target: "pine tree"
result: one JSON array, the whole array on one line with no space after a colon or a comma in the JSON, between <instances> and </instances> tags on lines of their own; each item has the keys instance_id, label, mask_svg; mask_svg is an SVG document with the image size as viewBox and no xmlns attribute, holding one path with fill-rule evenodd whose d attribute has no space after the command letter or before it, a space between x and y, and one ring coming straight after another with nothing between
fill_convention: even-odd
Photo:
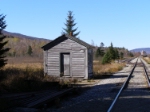
<instances>
[{"instance_id":1,"label":"pine tree","mask_svg":"<svg viewBox=\"0 0 150 112\"><path fill-rule=\"evenodd\" d=\"M111 63L111 56L109 51L107 51L104 56L102 60L102 64Z\"/></svg>"},{"instance_id":2,"label":"pine tree","mask_svg":"<svg viewBox=\"0 0 150 112\"><path fill-rule=\"evenodd\" d=\"M95 57L99 57L100 55L100 48L98 47L95 54Z\"/></svg>"},{"instance_id":3,"label":"pine tree","mask_svg":"<svg viewBox=\"0 0 150 112\"><path fill-rule=\"evenodd\" d=\"M5 60L6 55L5 55L7 51L8 53L9 49L10 48L5 48L5 46L8 42L9 41L5 41L3 40L7 37L5 36L4 36L2 32L6 27L5 20L4 22L5 16L1 14L0 17L0 68L4 66L7 62L6 58Z\"/></svg>"},{"instance_id":4,"label":"pine tree","mask_svg":"<svg viewBox=\"0 0 150 112\"><path fill-rule=\"evenodd\" d=\"M128 56L133 57L134 57L133 53L132 52L128 52Z\"/></svg>"},{"instance_id":5,"label":"pine tree","mask_svg":"<svg viewBox=\"0 0 150 112\"><path fill-rule=\"evenodd\" d=\"M30 57L32 55L33 51L32 52L32 48L29 44L27 53Z\"/></svg>"},{"instance_id":6,"label":"pine tree","mask_svg":"<svg viewBox=\"0 0 150 112\"><path fill-rule=\"evenodd\" d=\"M118 49L117 48L113 49L115 50L115 58L117 61L118 62L119 62L119 58L120 58Z\"/></svg>"},{"instance_id":7,"label":"pine tree","mask_svg":"<svg viewBox=\"0 0 150 112\"><path fill-rule=\"evenodd\" d=\"M100 44L100 47L104 48L102 47L104 47L104 43L102 41Z\"/></svg>"},{"instance_id":8,"label":"pine tree","mask_svg":"<svg viewBox=\"0 0 150 112\"><path fill-rule=\"evenodd\" d=\"M77 37L78 36L80 32L75 33L78 28L73 29L75 28L73 27L77 24L75 23L74 22L74 18L72 14L72 11L68 11L68 18L66 19L66 23L65 24L66 28L63 28L65 32L64 33L65 34L71 35L70 34L70 32L72 36ZM62 33L62 34L63 34L63 33Z\"/></svg>"},{"instance_id":9,"label":"pine tree","mask_svg":"<svg viewBox=\"0 0 150 112\"><path fill-rule=\"evenodd\" d=\"M111 46L109 48L110 56L111 60L115 60L115 51L113 47L113 44L111 42Z\"/></svg>"},{"instance_id":10,"label":"pine tree","mask_svg":"<svg viewBox=\"0 0 150 112\"><path fill-rule=\"evenodd\" d=\"M108 49L108 50L104 56L102 60L102 64L108 63L112 62L110 61L113 60L118 59L119 55L118 50L116 49L114 49L112 42L110 46Z\"/></svg>"},{"instance_id":11,"label":"pine tree","mask_svg":"<svg viewBox=\"0 0 150 112\"><path fill-rule=\"evenodd\" d=\"M98 47L98 48L95 55L97 57L103 56L104 54L104 50L100 47Z\"/></svg>"},{"instance_id":12,"label":"pine tree","mask_svg":"<svg viewBox=\"0 0 150 112\"><path fill-rule=\"evenodd\" d=\"M104 56L105 53L104 50L103 46L100 46L100 51L101 51L100 55L103 56Z\"/></svg>"},{"instance_id":13,"label":"pine tree","mask_svg":"<svg viewBox=\"0 0 150 112\"><path fill-rule=\"evenodd\" d=\"M95 55L97 57L101 57L105 55L103 54L105 54L103 49L104 45L104 43L102 41L100 44L100 47L97 48Z\"/></svg>"},{"instance_id":14,"label":"pine tree","mask_svg":"<svg viewBox=\"0 0 150 112\"><path fill-rule=\"evenodd\" d=\"M115 49L115 59L119 59L119 53L117 49Z\"/></svg>"},{"instance_id":15,"label":"pine tree","mask_svg":"<svg viewBox=\"0 0 150 112\"><path fill-rule=\"evenodd\" d=\"M120 54L120 58L123 59L124 55L124 53L122 51Z\"/></svg>"}]
</instances>

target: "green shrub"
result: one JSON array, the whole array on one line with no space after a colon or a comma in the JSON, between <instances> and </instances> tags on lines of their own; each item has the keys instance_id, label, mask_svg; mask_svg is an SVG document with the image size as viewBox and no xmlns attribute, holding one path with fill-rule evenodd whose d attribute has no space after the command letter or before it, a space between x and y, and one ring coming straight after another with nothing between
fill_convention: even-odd
<instances>
[{"instance_id":1,"label":"green shrub","mask_svg":"<svg viewBox=\"0 0 150 112\"><path fill-rule=\"evenodd\" d=\"M110 63L111 62L110 53L107 51L102 60L102 64Z\"/></svg>"}]
</instances>

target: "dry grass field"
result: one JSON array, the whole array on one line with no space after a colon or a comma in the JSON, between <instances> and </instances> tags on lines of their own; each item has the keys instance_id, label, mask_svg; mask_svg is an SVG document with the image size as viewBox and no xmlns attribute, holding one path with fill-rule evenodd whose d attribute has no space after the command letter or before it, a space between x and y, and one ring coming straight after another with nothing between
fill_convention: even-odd
<instances>
[{"instance_id":1,"label":"dry grass field","mask_svg":"<svg viewBox=\"0 0 150 112\"><path fill-rule=\"evenodd\" d=\"M150 58L148 57L144 57L143 59L149 64L150 64Z\"/></svg>"},{"instance_id":2,"label":"dry grass field","mask_svg":"<svg viewBox=\"0 0 150 112\"><path fill-rule=\"evenodd\" d=\"M71 83L75 83L76 79L61 81L55 77L44 76L43 68L43 64L42 59L35 58L31 57L27 57L25 58L8 58L8 64L2 69L0 75L0 93L15 92L35 91L38 90L46 89L55 85L56 86L64 85L68 85ZM119 63L114 63L103 65L98 62L99 61L94 61L93 70L94 74L93 79L101 78L103 76L107 76L111 75L116 72L120 70L124 67L125 64Z\"/></svg>"},{"instance_id":3,"label":"dry grass field","mask_svg":"<svg viewBox=\"0 0 150 112\"><path fill-rule=\"evenodd\" d=\"M99 63L101 62L97 61L94 61L93 68L94 75L93 73L95 79L96 78L101 78L102 76L106 76L106 77L115 73L118 71L122 70L125 65L124 63L118 63L112 62L111 64L107 64L103 65Z\"/></svg>"},{"instance_id":4,"label":"dry grass field","mask_svg":"<svg viewBox=\"0 0 150 112\"><path fill-rule=\"evenodd\" d=\"M30 91L34 91L38 90L47 89L51 84L47 82L51 82L48 80L53 80L53 79L48 77L44 77L43 66L42 60L40 59L29 57L25 57L27 58L12 58L8 59L8 63L0 72L1 72L0 79L0 93L20 92Z\"/></svg>"},{"instance_id":5,"label":"dry grass field","mask_svg":"<svg viewBox=\"0 0 150 112\"><path fill-rule=\"evenodd\" d=\"M94 75L92 79L92 82L91 80L87 80L82 82L79 82L77 83L77 79L64 80L60 80L57 78L56 77L44 76L43 71L43 64L42 59L35 58L29 57L25 57L27 58L10 58L8 59L8 63L4 68L0 70L0 94L14 93L23 92L37 91L47 89L62 89L62 87L68 87L72 84L79 83L83 84L83 83L87 84L88 83L90 84L96 82L93 80L103 78L105 75L106 77L105 78L120 70L124 67L125 64L118 63L114 63L103 65L98 62L99 61L94 61L93 69ZM0 111L3 110L4 110L10 107L14 107L15 104L12 103L7 100L9 99L0 99L0 103L2 106L0 107Z\"/></svg>"}]
</instances>

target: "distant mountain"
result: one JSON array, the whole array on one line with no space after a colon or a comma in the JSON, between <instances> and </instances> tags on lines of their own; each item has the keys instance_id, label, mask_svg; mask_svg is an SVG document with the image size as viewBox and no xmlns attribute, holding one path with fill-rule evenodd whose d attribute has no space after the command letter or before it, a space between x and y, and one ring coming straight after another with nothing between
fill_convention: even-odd
<instances>
[{"instance_id":1,"label":"distant mountain","mask_svg":"<svg viewBox=\"0 0 150 112\"><path fill-rule=\"evenodd\" d=\"M148 54L150 54L150 48L138 48L130 50L132 52L139 52L144 51Z\"/></svg>"},{"instance_id":2,"label":"distant mountain","mask_svg":"<svg viewBox=\"0 0 150 112\"><path fill-rule=\"evenodd\" d=\"M37 57L41 57L42 59L43 55L43 51L41 47L46 44L50 42L51 40L46 39L42 38L32 37L33 36L28 36L18 33L13 33L5 31L3 31L3 34L7 37L6 39L8 42L6 46L6 47L10 48L9 52L7 54L8 56L15 57L28 56L28 51L30 46L32 49L32 56Z\"/></svg>"},{"instance_id":3,"label":"distant mountain","mask_svg":"<svg viewBox=\"0 0 150 112\"><path fill-rule=\"evenodd\" d=\"M18 33L14 33L6 31L3 31L3 34L9 37L13 37L24 38L34 40L49 40L47 39L41 38L29 36Z\"/></svg>"}]
</instances>

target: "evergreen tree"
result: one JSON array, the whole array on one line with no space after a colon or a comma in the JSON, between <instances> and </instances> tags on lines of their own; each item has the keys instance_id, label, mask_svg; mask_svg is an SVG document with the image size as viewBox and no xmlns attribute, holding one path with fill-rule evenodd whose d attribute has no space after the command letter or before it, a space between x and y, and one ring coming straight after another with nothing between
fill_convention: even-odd
<instances>
[{"instance_id":1,"label":"evergreen tree","mask_svg":"<svg viewBox=\"0 0 150 112\"><path fill-rule=\"evenodd\" d=\"M119 53L117 49L115 49L115 59L119 59Z\"/></svg>"},{"instance_id":2,"label":"evergreen tree","mask_svg":"<svg viewBox=\"0 0 150 112\"><path fill-rule=\"evenodd\" d=\"M102 41L100 44L100 47L97 48L95 55L97 57L104 56L104 54L105 54L103 49L104 45L104 43Z\"/></svg>"},{"instance_id":3,"label":"evergreen tree","mask_svg":"<svg viewBox=\"0 0 150 112\"><path fill-rule=\"evenodd\" d=\"M116 55L115 57L115 51L113 47L113 44L111 42L111 46L109 48L110 56L111 60L115 60Z\"/></svg>"},{"instance_id":4,"label":"evergreen tree","mask_svg":"<svg viewBox=\"0 0 150 112\"><path fill-rule=\"evenodd\" d=\"M108 49L108 50L104 56L102 60L102 64L109 63L111 62L111 60L119 59L119 53L117 49L114 49L112 42L110 46Z\"/></svg>"},{"instance_id":5,"label":"evergreen tree","mask_svg":"<svg viewBox=\"0 0 150 112\"><path fill-rule=\"evenodd\" d=\"M98 57L100 56L100 48L98 46L98 49L96 51L95 56Z\"/></svg>"},{"instance_id":6,"label":"evergreen tree","mask_svg":"<svg viewBox=\"0 0 150 112\"><path fill-rule=\"evenodd\" d=\"M127 54L131 57L135 57L134 56L132 52L130 52Z\"/></svg>"},{"instance_id":7,"label":"evergreen tree","mask_svg":"<svg viewBox=\"0 0 150 112\"><path fill-rule=\"evenodd\" d=\"M32 52L32 48L29 44L27 53L30 57L32 55L33 51Z\"/></svg>"},{"instance_id":8,"label":"evergreen tree","mask_svg":"<svg viewBox=\"0 0 150 112\"><path fill-rule=\"evenodd\" d=\"M70 34L70 32L72 36L77 37L78 36L80 32L75 33L77 29L76 27L74 30L74 25L75 27L76 23L74 23L74 18L72 14L72 11L68 11L68 18L66 19L66 23L65 24L66 28L63 28L65 32L64 33L65 34L71 35ZM62 33L62 34L63 34L63 33Z\"/></svg>"},{"instance_id":9,"label":"evergreen tree","mask_svg":"<svg viewBox=\"0 0 150 112\"><path fill-rule=\"evenodd\" d=\"M103 47L104 47L104 43L102 41L100 44L100 56L104 56L105 53Z\"/></svg>"},{"instance_id":10,"label":"evergreen tree","mask_svg":"<svg viewBox=\"0 0 150 112\"><path fill-rule=\"evenodd\" d=\"M4 36L2 32L6 27L5 20L4 22L5 16L1 14L0 17L0 68L4 66L7 62L6 58L5 60L6 55L5 55L7 51L8 53L9 49L10 48L6 48L4 47L8 42L9 41L5 41L3 40L7 37L5 36Z\"/></svg>"},{"instance_id":11,"label":"evergreen tree","mask_svg":"<svg viewBox=\"0 0 150 112\"><path fill-rule=\"evenodd\" d=\"M104 47L104 43L102 41L100 44L100 47L104 48L102 47Z\"/></svg>"},{"instance_id":12,"label":"evergreen tree","mask_svg":"<svg viewBox=\"0 0 150 112\"><path fill-rule=\"evenodd\" d=\"M98 48L95 55L97 57L103 56L104 54L104 50L100 47L98 47Z\"/></svg>"},{"instance_id":13,"label":"evergreen tree","mask_svg":"<svg viewBox=\"0 0 150 112\"><path fill-rule=\"evenodd\" d=\"M120 54L120 58L123 59L124 55L124 53L122 51Z\"/></svg>"},{"instance_id":14,"label":"evergreen tree","mask_svg":"<svg viewBox=\"0 0 150 112\"><path fill-rule=\"evenodd\" d=\"M111 63L111 56L109 51L107 51L104 56L102 60L102 64Z\"/></svg>"}]
</instances>

